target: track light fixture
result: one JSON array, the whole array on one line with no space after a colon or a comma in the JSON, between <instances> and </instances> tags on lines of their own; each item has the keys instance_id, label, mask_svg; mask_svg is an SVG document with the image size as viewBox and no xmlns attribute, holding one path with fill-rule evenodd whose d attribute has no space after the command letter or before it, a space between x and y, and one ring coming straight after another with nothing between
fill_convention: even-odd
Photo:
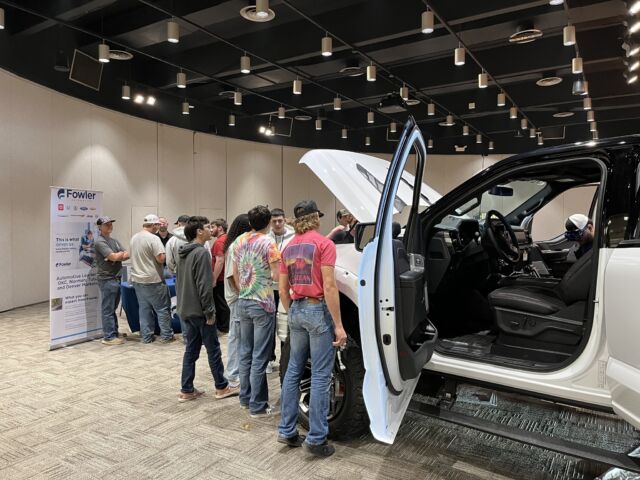
<instances>
[{"instance_id":1,"label":"track light fixture","mask_svg":"<svg viewBox=\"0 0 640 480\"><path fill-rule=\"evenodd\" d=\"M532 139L536 137L536 129L534 128L530 128L529 131L529 138L533 138Z\"/></svg>"},{"instance_id":2,"label":"track light fixture","mask_svg":"<svg viewBox=\"0 0 640 480\"><path fill-rule=\"evenodd\" d=\"M341 138L343 139L347 139L348 137L347 133L347 129L346 128L342 128L341 133Z\"/></svg>"},{"instance_id":3,"label":"track light fixture","mask_svg":"<svg viewBox=\"0 0 640 480\"><path fill-rule=\"evenodd\" d=\"M486 72L482 71L482 72L478 74L478 88L487 88L488 84L488 76Z\"/></svg>"},{"instance_id":4,"label":"track light fixture","mask_svg":"<svg viewBox=\"0 0 640 480\"><path fill-rule=\"evenodd\" d=\"M333 109L336 111L340 111L342 108L342 101L340 97L338 96L336 96L333 101Z\"/></svg>"},{"instance_id":5,"label":"track light fixture","mask_svg":"<svg viewBox=\"0 0 640 480\"><path fill-rule=\"evenodd\" d=\"M149 95L146 100L146 104L150 106L154 106L156 102L156 97L152 95Z\"/></svg>"},{"instance_id":6,"label":"track light fixture","mask_svg":"<svg viewBox=\"0 0 640 480\"><path fill-rule=\"evenodd\" d=\"M301 95L302 93L302 82L301 80L297 78L297 79L293 81L293 94L297 95Z\"/></svg>"},{"instance_id":7,"label":"track light fixture","mask_svg":"<svg viewBox=\"0 0 640 480\"><path fill-rule=\"evenodd\" d=\"M497 95L497 106L500 107L504 107L506 104L506 95L502 92Z\"/></svg>"},{"instance_id":8,"label":"track light fixture","mask_svg":"<svg viewBox=\"0 0 640 480\"><path fill-rule=\"evenodd\" d=\"M186 101L184 102L182 102L182 114L185 115L189 115L190 113L189 103Z\"/></svg>"},{"instance_id":9,"label":"track light fixture","mask_svg":"<svg viewBox=\"0 0 640 480\"><path fill-rule=\"evenodd\" d=\"M583 99L583 110L591 110L592 108L592 102L590 97L587 97Z\"/></svg>"},{"instance_id":10,"label":"track light fixture","mask_svg":"<svg viewBox=\"0 0 640 480\"><path fill-rule=\"evenodd\" d=\"M177 73L176 80L176 84L177 88L182 88L182 89L186 88L186 73L185 73L181 71Z\"/></svg>"},{"instance_id":11,"label":"track light fixture","mask_svg":"<svg viewBox=\"0 0 640 480\"><path fill-rule=\"evenodd\" d=\"M173 19L167 22L167 41L171 43L179 43L179 39L180 35L179 30L179 24Z\"/></svg>"},{"instance_id":12,"label":"track light fixture","mask_svg":"<svg viewBox=\"0 0 640 480\"><path fill-rule=\"evenodd\" d=\"M244 55L240 57L240 69L241 73L246 74L250 73L251 69L251 61L250 57L246 55L246 51Z\"/></svg>"},{"instance_id":13,"label":"track light fixture","mask_svg":"<svg viewBox=\"0 0 640 480\"><path fill-rule=\"evenodd\" d=\"M396 122L392 122L390 123L389 132L392 133L396 133L397 131L397 126Z\"/></svg>"},{"instance_id":14,"label":"track light fixture","mask_svg":"<svg viewBox=\"0 0 640 480\"><path fill-rule=\"evenodd\" d=\"M409 99L409 92L408 88L404 83L403 85L400 89L400 97L405 101Z\"/></svg>"},{"instance_id":15,"label":"track light fixture","mask_svg":"<svg viewBox=\"0 0 640 480\"><path fill-rule=\"evenodd\" d=\"M587 122L594 122L595 120L595 112L592 110L591 110L587 112Z\"/></svg>"},{"instance_id":16,"label":"track light fixture","mask_svg":"<svg viewBox=\"0 0 640 480\"><path fill-rule=\"evenodd\" d=\"M243 105L242 104L242 93L238 90L234 92L234 105L239 106Z\"/></svg>"},{"instance_id":17,"label":"track light fixture","mask_svg":"<svg viewBox=\"0 0 640 480\"><path fill-rule=\"evenodd\" d=\"M590 131L592 132L596 132L597 130L597 123L596 121L592 121L591 123L590 121Z\"/></svg>"},{"instance_id":18,"label":"track light fixture","mask_svg":"<svg viewBox=\"0 0 640 480\"><path fill-rule=\"evenodd\" d=\"M510 115L510 119L517 119L518 117L517 112L517 108L515 107L510 107L510 111L509 109Z\"/></svg>"},{"instance_id":19,"label":"track light fixture","mask_svg":"<svg viewBox=\"0 0 640 480\"><path fill-rule=\"evenodd\" d=\"M581 57L576 57L572 59L572 73L575 74L579 74L583 73L583 61Z\"/></svg>"},{"instance_id":20,"label":"track light fixture","mask_svg":"<svg viewBox=\"0 0 640 480\"><path fill-rule=\"evenodd\" d=\"M628 84L632 84L636 82L638 80L638 76L636 73L632 73L624 71L623 75L626 80Z\"/></svg>"},{"instance_id":21,"label":"track light fixture","mask_svg":"<svg viewBox=\"0 0 640 480\"><path fill-rule=\"evenodd\" d=\"M372 82L376 81L376 66L371 63L371 64L367 66L366 71L367 81Z\"/></svg>"},{"instance_id":22,"label":"track light fixture","mask_svg":"<svg viewBox=\"0 0 640 480\"><path fill-rule=\"evenodd\" d=\"M457 66L463 66L465 63L465 48L459 43L459 47L455 49L454 54L454 64Z\"/></svg>"},{"instance_id":23,"label":"track light fixture","mask_svg":"<svg viewBox=\"0 0 640 480\"><path fill-rule=\"evenodd\" d=\"M528 127L528 120L526 118L522 118L521 121L521 128L522 130L526 130Z\"/></svg>"},{"instance_id":24,"label":"track light fixture","mask_svg":"<svg viewBox=\"0 0 640 480\"><path fill-rule=\"evenodd\" d=\"M371 138L368 136L366 136L365 139L365 146L370 146L371 144Z\"/></svg>"},{"instance_id":25,"label":"track light fixture","mask_svg":"<svg viewBox=\"0 0 640 480\"><path fill-rule=\"evenodd\" d=\"M282 106L281 105L278 109L278 118L280 119L284 119L286 116L286 112L284 107Z\"/></svg>"},{"instance_id":26,"label":"track light fixture","mask_svg":"<svg viewBox=\"0 0 640 480\"><path fill-rule=\"evenodd\" d=\"M99 56L98 60L102 63L109 63L110 61L109 54L110 56L110 50L109 45L106 44L103 39L103 41L99 46L99 51L98 49Z\"/></svg>"},{"instance_id":27,"label":"track light fixture","mask_svg":"<svg viewBox=\"0 0 640 480\"><path fill-rule=\"evenodd\" d=\"M476 144L482 144L482 135L480 134L476 134Z\"/></svg>"},{"instance_id":28,"label":"track light fixture","mask_svg":"<svg viewBox=\"0 0 640 480\"><path fill-rule=\"evenodd\" d=\"M319 118L317 118L315 122L315 127L316 131L321 131L322 129L322 120Z\"/></svg>"},{"instance_id":29,"label":"track light fixture","mask_svg":"<svg viewBox=\"0 0 640 480\"><path fill-rule=\"evenodd\" d=\"M129 85L125 83L125 84L122 85L121 92L121 98L124 100L130 100L131 96L131 90Z\"/></svg>"},{"instance_id":30,"label":"track light fixture","mask_svg":"<svg viewBox=\"0 0 640 480\"><path fill-rule=\"evenodd\" d=\"M256 13L255 13L257 17L264 18L269 16L269 1L267 0L256 0Z\"/></svg>"},{"instance_id":31,"label":"track light fixture","mask_svg":"<svg viewBox=\"0 0 640 480\"><path fill-rule=\"evenodd\" d=\"M373 124L375 120L374 116L374 112L373 111L369 111L367 114L367 123L369 124Z\"/></svg>"},{"instance_id":32,"label":"track light fixture","mask_svg":"<svg viewBox=\"0 0 640 480\"><path fill-rule=\"evenodd\" d=\"M230 114L228 118L228 126L235 126L235 122L236 120L235 115L231 114Z\"/></svg>"},{"instance_id":33,"label":"track light fixture","mask_svg":"<svg viewBox=\"0 0 640 480\"><path fill-rule=\"evenodd\" d=\"M573 81L572 90L572 94L575 95L585 95L588 93L587 88L587 83L585 80L581 79L577 79Z\"/></svg>"},{"instance_id":34,"label":"track light fixture","mask_svg":"<svg viewBox=\"0 0 640 480\"><path fill-rule=\"evenodd\" d=\"M3 8L0 8L0 30L6 29L5 28L5 12Z\"/></svg>"},{"instance_id":35,"label":"track light fixture","mask_svg":"<svg viewBox=\"0 0 640 480\"><path fill-rule=\"evenodd\" d=\"M542 134L540 134L539 133L538 138L537 144L540 146L542 146L544 144L544 140Z\"/></svg>"},{"instance_id":36,"label":"track light fixture","mask_svg":"<svg viewBox=\"0 0 640 480\"><path fill-rule=\"evenodd\" d=\"M134 98L134 103L139 104L140 104L144 103L145 99L144 95L137 93Z\"/></svg>"},{"instance_id":37,"label":"track light fixture","mask_svg":"<svg viewBox=\"0 0 640 480\"><path fill-rule=\"evenodd\" d=\"M630 60L632 61L626 62L625 62L627 66L629 72L632 72L636 70L640 67L640 60L634 59Z\"/></svg>"},{"instance_id":38,"label":"track light fixture","mask_svg":"<svg viewBox=\"0 0 640 480\"><path fill-rule=\"evenodd\" d=\"M434 14L431 10L427 10L422 13L421 20L421 29L422 33L426 34L430 34L434 31L434 27L435 19Z\"/></svg>"},{"instance_id":39,"label":"track light fixture","mask_svg":"<svg viewBox=\"0 0 640 480\"><path fill-rule=\"evenodd\" d=\"M629 13L630 15L634 15L639 12L640 12L640 0L629 1Z\"/></svg>"},{"instance_id":40,"label":"track light fixture","mask_svg":"<svg viewBox=\"0 0 640 480\"><path fill-rule=\"evenodd\" d=\"M599 140L599 134L597 130L596 130L592 132L592 139L595 140Z\"/></svg>"},{"instance_id":41,"label":"track light fixture","mask_svg":"<svg viewBox=\"0 0 640 480\"><path fill-rule=\"evenodd\" d=\"M629 28L629 32L630 34L634 34L640 30L640 19L636 19L630 24Z\"/></svg>"},{"instance_id":42,"label":"track light fixture","mask_svg":"<svg viewBox=\"0 0 640 480\"><path fill-rule=\"evenodd\" d=\"M452 115L450 114L446 116L445 126L453 126L454 124L454 120Z\"/></svg>"},{"instance_id":43,"label":"track light fixture","mask_svg":"<svg viewBox=\"0 0 640 480\"><path fill-rule=\"evenodd\" d=\"M566 46L571 46L575 45L576 41L576 35L575 26L573 25L568 25L563 28L563 45Z\"/></svg>"},{"instance_id":44,"label":"track light fixture","mask_svg":"<svg viewBox=\"0 0 640 480\"><path fill-rule=\"evenodd\" d=\"M327 32L327 34L322 38L321 45L321 52L322 56L328 57L332 55L332 37L330 37Z\"/></svg>"},{"instance_id":45,"label":"track light fixture","mask_svg":"<svg viewBox=\"0 0 640 480\"><path fill-rule=\"evenodd\" d=\"M271 124L269 124L265 129L265 130L264 134L267 136L273 136L274 134L273 128Z\"/></svg>"},{"instance_id":46,"label":"track light fixture","mask_svg":"<svg viewBox=\"0 0 640 480\"><path fill-rule=\"evenodd\" d=\"M433 149L434 145L434 143L433 139L429 139L428 141L427 148L429 149Z\"/></svg>"},{"instance_id":47,"label":"track light fixture","mask_svg":"<svg viewBox=\"0 0 640 480\"><path fill-rule=\"evenodd\" d=\"M640 43L639 43L635 41L628 40L624 45L626 45L626 56L628 57L638 55L640 52Z\"/></svg>"},{"instance_id":48,"label":"track light fixture","mask_svg":"<svg viewBox=\"0 0 640 480\"><path fill-rule=\"evenodd\" d=\"M494 150L494 143L493 141L489 141L488 150Z\"/></svg>"},{"instance_id":49,"label":"track light fixture","mask_svg":"<svg viewBox=\"0 0 640 480\"><path fill-rule=\"evenodd\" d=\"M464 125L463 128L463 136L468 136L469 134L469 127L468 125Z\"/></svg>"},{"instance_id":50,"label":"track light fixture","mask_svg":"<svg viewBox=\"0 0 640 480\"><path fill-rule=\"evenodd\" d=\"M435 114L435 104L431 102L427 105L427 112L428 116L434 116Z\"/></svg>"}]
</instances>

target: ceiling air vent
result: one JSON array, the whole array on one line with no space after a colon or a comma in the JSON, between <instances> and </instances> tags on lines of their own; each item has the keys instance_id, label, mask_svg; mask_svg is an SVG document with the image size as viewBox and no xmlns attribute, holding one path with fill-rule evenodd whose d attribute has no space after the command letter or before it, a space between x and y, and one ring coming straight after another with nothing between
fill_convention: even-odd
<instances>
[{"instance_id":1,"label":"ceiling air vent","mask_svg":"<svg viewBox=\"0 0 640 480\"><path fill-rule=\"evenodd\" d=\"M553 117L558 118L566 118L574 116L574 112L566 111L562 112L558 112L553 114Z\"/></svg>"},{"instance_id":2,"label":"ceiling air vent","mask_svg":"<svg viewBox=\"0 0 640 480\"><path fill-rule=\"evenodd\" d=\"M312 120L312 117L308 115L302 114L294 116L296 117L293 118L298 121L308 121Z\"/></svg>"},{"instance_id":3,"label":"ceiling air vent","mask_svg":"<svg viewBox=\"0 0 640 480\"><path fill-rule=\"evenodd\" d=\"M130 60L134 57L133 56L130 52L122 50L120 50L110 49L109 53L109 57L111 60L124 61Z\"/></svg>"},{"instance_id":4,"label":"ceiling air vent","mask_svg":"<svg viewBox=\"0 0 640 480\"><path fill-rule=\"evenodd\" d=\"M245 7L240 10L240 15L247 20L254 22L259 22L259 23L271 21L275 18L275 13L272 9L268 9L268 14L265 16L261 16L257 15L256 5L250 5Z\"/></svg>"},{"instance_id":5,"label":"ceiling air vent","mask_svg":"<svg viewBox=\"0 0 640 480\"><path fill-rule=\"evenodd\" d=\"M523 44L530 43L542 37L544 33L540 30L535 28L532 21L527 21L518 25L516 32L509 37L509 42L515 44Z\"/></svg>"},{"instance_id":6,"label":"ceiling air vent","mask_svg":"<svg viewBox=\"0 0 640 480\"><path fill-rule=\"evenodd\" d=\"M560 84L563 81L561 77L555 76L548 76L550 77L545 77L540 79L536 81L536 85L540 87L549 87Z\"/></svg>"}]
</instances>

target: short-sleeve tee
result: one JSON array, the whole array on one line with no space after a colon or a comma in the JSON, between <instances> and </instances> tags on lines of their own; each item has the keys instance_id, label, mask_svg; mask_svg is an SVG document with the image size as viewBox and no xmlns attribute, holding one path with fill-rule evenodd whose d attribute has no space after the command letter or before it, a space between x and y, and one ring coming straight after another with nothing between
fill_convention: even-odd
<instances>
[{"instance_id":1,"label":"short-sleeve tee","mask_svg":"<svg viewBox=\"0 0 640 480\"><path fill-rule=\"evenodd\" d=\"M211 248L211 263L212 271L215 269L216 259L219 256L224 257L224 244L227 238L227 234L223 234L216 239ZM224 268L220 273L217 279L215 279L216 283L224 281Z\"/></svg>"},{"instance_id":2,"label":"short-sleeve tee","mask_svg":"<svg viewBox=\"0 0 640 480\"><path fill-rule=\"evenodd\" d=\"M157 262L155 256L166 252L159 237L143 229L131 238L130 247L131 262L132 266L130 276L132 283L146 284L159 283L163 281L163 266Z\"/></svg>"},{"instance_id":3,"label":"short-sleeve tee","mask_svg":"<svg viewBox=\"0 0 640 480\"><path fill-rule=\"evenodd\" d=\"M122 267L122 261L114 262L106 260L107 257L113 253L116 253L124 251L119 241L111 237L103 237L102 235L98 235L94 242L95 253L97 269L97 278L100 280L109 280L116 279L120 274Z\"/></svg>"},{"instance_id":4,"label":"short-sleeve tee","mask_svg":"<svg viewBox=\"0 0 640 480\"><path fill-rule=\"evenodd\" d=\"M279 272L288 274L289 283L292 291L293 300L305 297L320 298L324 296L324 292L321 266L335 266L336 256L336 248L334 243L316 231L312 230L302 234L296 235L284 250L282 254L282 260Z\"/></svg>"},{"instance_id":5,"label":"short-sleeve tee","mask_svg":"<svg viewBox=\"0 0 640 480\"><path fill-rule=\"evenodd\" d=\"M225 299L228 305L231 305L236 302L238 298L238 294L232 285L230 280L233 276L233 268L234 258L235 242L229 246L227 251L225 255L225 264L223 273L224 275L224 287Z\"/></svg>"},{"instance_id":6,"label":"short-sleeve tee","mask_svg":"<svg viewBox=\"0 0 640 480\"><path fill-rule=\"evenodd\" d=\"M271 313L275 311L275 306L271 276L271 264L280 261L280 254L273 239L261 233L253 232L248 232L237 238L235 242L234 253L234 259L237 265L239 276L239 299L255 300L265 311Z\"/></svg>"}]
</instances>

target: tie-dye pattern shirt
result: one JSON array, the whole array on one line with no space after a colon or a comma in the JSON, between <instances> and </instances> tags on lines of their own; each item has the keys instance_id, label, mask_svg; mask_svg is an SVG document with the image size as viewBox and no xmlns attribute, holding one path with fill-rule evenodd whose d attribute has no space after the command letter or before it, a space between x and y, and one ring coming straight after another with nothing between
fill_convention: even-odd
<instances>
[{"instance_id":1,"label":"tie-dye pattern shirt","mask_svg":"<svg viewBox=\"0 0 640 480\"><path fill-rule=\"evenodd\" d=\"M234 259L236 263L239 276L239 299L255 300L265 311L271 313L275 311L275 306L270 265L280 261L280 254L273 239L261 233L253 232L248 232L237 238L234 243Z\"/></svg>"}]
</instances>

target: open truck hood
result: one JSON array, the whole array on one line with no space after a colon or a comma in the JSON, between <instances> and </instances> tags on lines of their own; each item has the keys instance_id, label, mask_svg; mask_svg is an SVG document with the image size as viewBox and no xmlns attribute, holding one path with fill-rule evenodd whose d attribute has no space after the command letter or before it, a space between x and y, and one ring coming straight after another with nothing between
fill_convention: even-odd
<instances>
[{"instance_id":1,"label":"open truck hood","mask_svg":"<svg viewBox=\"0 0 640 480\"><path fill-rule=\"evenodd\" d=\"M308 166L342 204L361 222L375 222L377 214L382 190L384 186L390 162L368 155L346 151L317 149L309 151L301 158L300 163ZM401 213L404 208L412 204L413 185L415 177L407 172L403 172L403 180L397 193L394 208L394 214ZM424 183L422 183L420 207L425 209L439 199L441 195Z\"/></svg>"}]
</instances>

